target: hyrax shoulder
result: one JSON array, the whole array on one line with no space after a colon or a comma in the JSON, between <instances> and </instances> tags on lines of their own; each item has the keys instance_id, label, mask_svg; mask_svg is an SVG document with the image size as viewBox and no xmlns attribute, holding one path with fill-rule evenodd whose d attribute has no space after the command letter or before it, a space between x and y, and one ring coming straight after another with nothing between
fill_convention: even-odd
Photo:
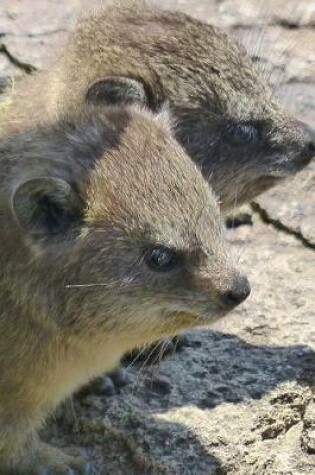
<instances>
[{"instance_id":1,"label":"hyrax shoulder","mask_svg":"<svg viewBox=\"0 0 315 475\"><path fill-rule=\"evenodd\" d=\"M76 114L28 130L3 140L0 145L0 214L1 218L0 243L0 474L56 474L78 466L77 462L36 441L36 432L48 413L62 400L91 378L115 366L124 352L134 347L186 328L209 324L245 299L249 293L247 278L241 276L231 260L222 237L219 210L213 194L198 169L171 135L168 121L164 113L157 115L133 107L125 109L88 107Z\"/></svg>"},{"instance_id":2,"label":"hyrax shoulder","mask_svg":"<svg viewBox=\"0 0 315 475\"><path fill-rule=\"evenodd\" d=\"M210 181L225 209L251 199L280 180L298 171L309 161L314 153L314 147L308 134L285 114L274 98L273 92L260 71L237 42L212 26L203 23L179 12L172 12L146 6L142 1L101 9L78 24L58 62L48 71L27 79L17 86L9 121L7 115L3 115L4 127L10 129L20 127L32 117L36 120L44 113L56 114L88 102L100 105L106 105L138 102L153 110L158 110L165 100L169 102L176 125L176 136L188 153L201 168L206 179Z\"/></svg>"}]
</instances>

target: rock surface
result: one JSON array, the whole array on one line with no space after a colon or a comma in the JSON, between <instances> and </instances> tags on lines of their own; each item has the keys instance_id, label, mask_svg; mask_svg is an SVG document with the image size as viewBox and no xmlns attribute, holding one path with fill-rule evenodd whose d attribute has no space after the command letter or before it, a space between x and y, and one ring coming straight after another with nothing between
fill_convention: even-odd
<instances>
[{"instance_id":1,"label":"rock surface","mask_svg":"<svg viewBox=\"0 0 315 475\"><path fill-rule=\"evenodd\" d=\"M80 395L48 426L44 435L56 445L86 447L90 457L96 459L98 475L164 474L303 475L314 473L315 455L315 418L313 394L315 379L314 287L315 277L315 167L311 165L292 181L262 195L253 205L253 225L227 230L228 238L247 271L252 284L252 295L246 303L227 318L208 330L189 333L188 344L177 354L148 369L136 364L130 370L132 383L120 389L120 393L110 398L97 392ZM160 4L181 10L226 29L241 38L266 71L287 107L299 117L315 129L315 0L270 0L263 2L252 0L161 0ZM0 10L0 75L19 76L29 69L24 64L42 68L48 66L59 53L76 16L86 7L82 0L35 2L28 0L2 0ZM98 5L99 1L89 0L89 9Z\"/></svg>"}]
</instances>

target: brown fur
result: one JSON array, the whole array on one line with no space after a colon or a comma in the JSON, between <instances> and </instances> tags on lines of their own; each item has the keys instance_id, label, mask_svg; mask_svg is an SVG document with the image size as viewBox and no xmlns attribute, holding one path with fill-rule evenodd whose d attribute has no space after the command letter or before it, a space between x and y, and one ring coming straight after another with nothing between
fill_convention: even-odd
<instances>
[{"instance_id":1,"label":"brown fur","mask_svg":"<svg viewBox=\"0 0 315 475\"><path fill-rule=\"evenodd\" d=\"M200 166L206 178L210 181L225 209L249 200L282 179L293 174L302 168L314 154L314 145L310 144L310 138L297 123L285 115L260 71L237 42L216 29L179 12L169 12L146 6L143 2L123 2L123 6L114 6L101 10L79 23L60 59L52 69L28 78L16 86L14 94L7 98L7 108L11 113L2 115L3 127L9 129L22 127L31 120L37 120L47 112L53 116L85 102L90 92L94 102L100 104L118 100L141 101L155 111L166 99L169 103L176 123L176 135L189 154ZM126 78L134 80L133 89L138 82L138 90L124 94L126 85L120 84L114 98L107 98L94 83L108 79ZM245 125L253 126L257 133L255 139L242 145L231 142L231 133Z\"/></svg>"},{"instance_id":2,"label":"brown fur","mask_svg":"<svg viewBox=\"0 0 315 475\"><path fill-rule=\"evenodd\" d=\"M163 113L156 117L133 106L127 109L109 108L103 112L98 108L90 108L75 116L29 130L4 140L0 146L0 239L1 251L0 274L0 473L39 474L41 469L47 469L47 474L55 475L79 463L37 441L36 433L49 412L61 401L90 379L116 366L122 354L135 346L177 333L183 329L208 324L245 298L249 292L247 281L239 275L228 255L222 238L218 207L210 189L197 168L171 136L167 116ZM168 272L157 272L147 267L146 258L150 247L162 246L175 250L179 257L178 265ZM238 302L227 299L228 291L238 298Z\"/></svg>"}]
</instances>

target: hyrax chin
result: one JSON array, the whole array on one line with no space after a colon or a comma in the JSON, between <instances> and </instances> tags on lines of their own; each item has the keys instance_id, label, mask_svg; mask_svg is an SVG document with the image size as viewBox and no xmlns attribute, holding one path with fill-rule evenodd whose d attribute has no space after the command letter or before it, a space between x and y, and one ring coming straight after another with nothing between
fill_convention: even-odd
<instances>
[{"instance_id":1,"label":"hyrax chin","mask_svg":"<svg viewBox=\"0 0 315 475\"><path fill-rule=\"evenodd\" d=\"M4 127L17 127L29 122L31 116L36 119L43 114L61 112L72 106L79 106L87 101L99 105L139 102L154 110L158 110L165 100L169 103L176 125L176 136L191 157L200 167L206 179L210 181L225 210L250 200L260 193L303 168L315 154L314 144L309 135L299 124L288 117L277 103L263 75L237 42L211 26L194 19L182 13L166 11L147 6L141 1L125 1L122 6L113 6L101 10L79 23L69 41L61 58L49 72L40 73L15 86L15 93L6 98L13 103L5 107L12 117L9 122L6 111L2 116Z\"/></svg>"},{"instance_id":2,"label":"hyrax chin","mask_svg":"<svg viewBox=\"0 0 315 475\"><path fill-rule=\"evenodd\" d=\"M38 441L36 434L43 421L57 404L90 379L116 366L122 354L134 347L186 329L209 324L245 299L249 293L248 280L239 274L228 254L222 236L218 207L208 185L195 165L171 136L164 111L156 116L132 107L125 109L109 108L105 111L92 107L71 118L62 118L58 123L44 125L6 139L0 144L0 211L1 215L0 310L0 474L65 474L70 467L78 467L81 463Z\"/></svg>"}]
</instances>

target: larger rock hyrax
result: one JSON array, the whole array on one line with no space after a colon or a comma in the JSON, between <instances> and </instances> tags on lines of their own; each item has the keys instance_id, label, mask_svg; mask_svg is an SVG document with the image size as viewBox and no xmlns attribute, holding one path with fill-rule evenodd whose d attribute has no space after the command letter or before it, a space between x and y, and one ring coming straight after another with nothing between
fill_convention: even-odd
<instances>
[{"instance_id":1,"label":"larger rock hyrax","mask_svg":"<svg viewBox=\"0 0 315 475\"><path fill-rule=\"evenodd\" d=\"M249 283L232 264L222 237L218 206L210 189L197 167L170 134L168 122L164 112L156 116L133 106L126 109L112 108L105 110L92 107L53 124L43 125L8 138L0 143L0 209L1 221L0 246L0 474L71 474L70 469L80 465L78 461L38 441L37 430L57 404L90 379L116 366L122 354L138 345L175 334L184 329L207 325L244 300L249 295Z\"/></svg>"},{"instance_id":2,"label":"larger rock hyrax","mask_svg":"<svg viewBox=\"0 0 315 475\"><path fill-rule=\"evenodd\" d=\"M102 9L80 22L71 37L60 60L48 71L30 77L16 85L12 100L10 126L18 127L29 122L30 118L38 119L43 113L55 114L88 101L98 105L139 102L154 110L159 109L164 100L168 101L176 121L176 136L188 153L200 166L205 177L210 181L224 208L230 208L249 200L276 183L300 170L314 156L314 145L298 123L287 117L276 101L273 92L260 71L237 42L211 26L178 12L165 11L145 5L142 0ZM8 116L4 113L2 120L8 127Z\"/></svg>"}]
</instances>

